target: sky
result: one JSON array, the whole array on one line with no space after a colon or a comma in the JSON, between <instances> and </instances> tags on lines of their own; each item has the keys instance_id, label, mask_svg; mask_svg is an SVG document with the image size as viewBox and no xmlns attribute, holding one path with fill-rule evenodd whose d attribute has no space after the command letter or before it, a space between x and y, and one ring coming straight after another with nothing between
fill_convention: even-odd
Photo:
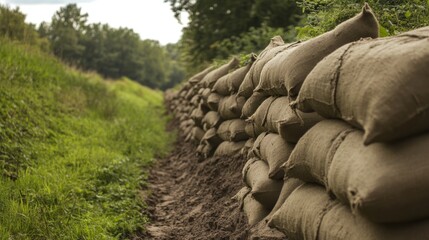
<instances>
[{"instance_id":1,"label":"sky","mask_svg":"<svg viewBox=\"0 0 429 240\"><path fill-rule=\"evenodd\" d=\"M174 17L174 13L171 11L169 3L165 3L164 0L73 0L0 0L0 4L6 4L14 8L18 6L23 13L26 14L26 22L33 23L37 25L44 21L49 22L57 10L70 3L76 3L81 9L82 13L88 13L88 23L106 23L115 28L124 27L130 28L140 35L141 39L150 39L157 40L164 45L168 43L176 43L180 38L182 29L187 23L187 17L182 17L182 26Z\"/></svg>"}]
</instances>

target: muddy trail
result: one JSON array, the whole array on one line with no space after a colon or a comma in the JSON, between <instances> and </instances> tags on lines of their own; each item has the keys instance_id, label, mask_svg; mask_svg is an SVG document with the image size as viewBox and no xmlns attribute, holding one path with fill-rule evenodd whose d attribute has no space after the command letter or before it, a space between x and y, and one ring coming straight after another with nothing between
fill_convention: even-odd
<instances>
[{"instance_id":1,"label":"muddy trail","mask_svg":"<svg viewBox=\"0 0 429 240\"><path fill-rule=\"evenodd\" d=\"M245 158L240 156L234 157L213 157L205 159L201 159L196 156L196 148L193 144L183 141L183 137L179 137L172 152L167 157L158 160L150 171L149 183L145 191L149 193L146 201L148 205L148 214L152 221L147 227L147 231L141 238L146 239L278 239L271 237L269 233L264 233L265 238L247 225L247 220L237 201L231 198L243 187L241 172L245 162Z\"/></svg>"}]
</instances>

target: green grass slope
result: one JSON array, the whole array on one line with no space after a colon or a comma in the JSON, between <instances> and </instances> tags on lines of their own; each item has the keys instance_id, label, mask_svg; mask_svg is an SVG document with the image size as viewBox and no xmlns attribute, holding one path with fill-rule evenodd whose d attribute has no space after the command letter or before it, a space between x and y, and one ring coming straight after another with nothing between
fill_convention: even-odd
<instances>
[{"instance_id":1,"label":"green grass slope","mask_svg":"<svg viewBox=\"0 0 429 240\"><path fill-rule=\"evenodd\" d=\"M162 94L139 85L129 80L107 81L94 74L84 74L63 65L53 57L41 53L34 49L4 40L0 40L0 172L0 239L121 239L131 237L133 233L140 231L148 219L142 212L145 206L139 195L139 187L145 183L146 174L143 169L151 162L154 156L166 153L173 137L165 131L166 117L163 113Z\"/></svg>"}]
</instances>

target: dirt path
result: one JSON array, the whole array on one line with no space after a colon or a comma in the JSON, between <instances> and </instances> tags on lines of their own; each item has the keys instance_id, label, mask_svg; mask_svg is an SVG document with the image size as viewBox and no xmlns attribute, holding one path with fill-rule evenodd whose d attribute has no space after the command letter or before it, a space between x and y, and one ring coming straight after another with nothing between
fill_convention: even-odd
<instances>
[{"instance_id":1,"label":"dirt path","mask_svg":"<svg viewBox=\"0 0 429 240\"><path fill-rule=\"evenodd\" d=\"M149 206L148 210L153 222L147 228L146 239L247 239L248 232L245 218L239 210L238 203L230 198L243 186L241 178L241 170L245 162L243 158L209 158L200 163L195 153L195 146L183 142L181 138L176 144L176 148L168 157L159 160L150 173L148 190L152 193L147 201Z\"/></svg>"}]
</instances>

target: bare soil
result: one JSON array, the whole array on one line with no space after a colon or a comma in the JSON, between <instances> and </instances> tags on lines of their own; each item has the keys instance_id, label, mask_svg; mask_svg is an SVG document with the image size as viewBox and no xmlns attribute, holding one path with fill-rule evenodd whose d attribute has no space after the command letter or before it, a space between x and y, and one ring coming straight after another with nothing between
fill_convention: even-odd
<instances>
[{"instance_id":1,"label":"bare soil","mask_svg":"<svg viewBox=\"0 0 429 240\"><path fill-rule=\"evenodd\" d=\"M184 142L182 135L175 144L175 149L166 157L157 161L150 172L147 189L142 189L148 197L145 201L148 205L147 212L151 218L151 222L146 228L146 232L141 235L139 239L229 239L284 239L283 235L276 233L271 238L272 232L267 235L250 228L247 224L247 220L237 201L231 199L244 185L241 174L245 161L245 157L214 157L206 159L201 159L196 156L196 146L190 143ZM170 126L175 125L174 121Z\"/></svg>"}]
</instances>

